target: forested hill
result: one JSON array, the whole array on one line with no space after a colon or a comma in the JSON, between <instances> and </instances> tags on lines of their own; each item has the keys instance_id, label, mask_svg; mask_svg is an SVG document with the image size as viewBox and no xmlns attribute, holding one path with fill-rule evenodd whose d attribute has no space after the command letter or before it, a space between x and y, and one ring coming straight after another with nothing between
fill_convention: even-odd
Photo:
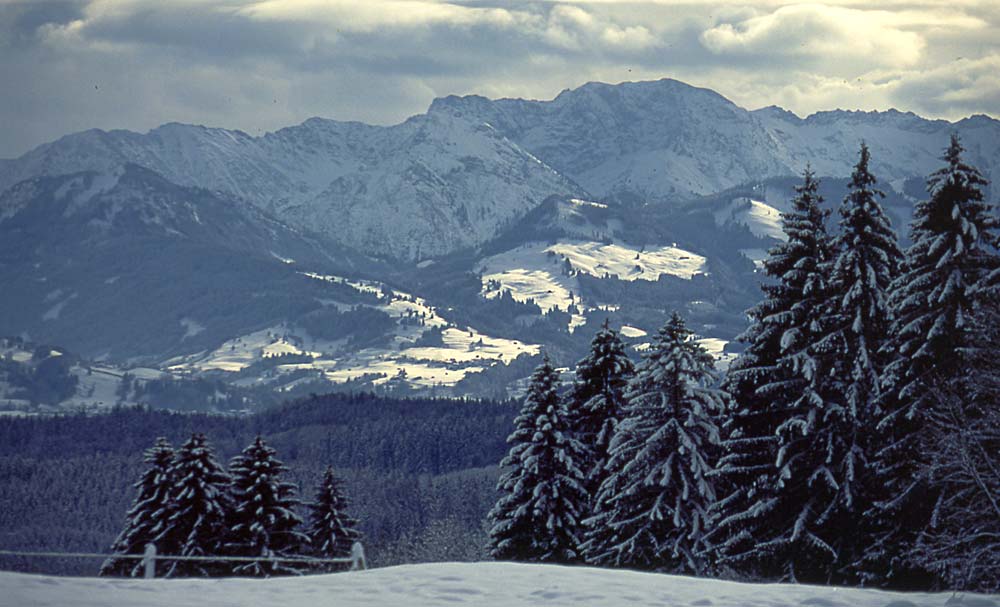
<instances>
[{"instance_id":1,"label":"forested hill","mask_svg":"<svg viewBox=\"0 0 1000 607\"><path fill-rule=\"evenodd\" d=\"M107 552L134 496L133 484L142 472L141 455L161 435L177 446L194 432L205 432L220 461L226 462L261 433L291 470L289 478L308 499L327 464L343 477L353 516L359 517L372 563L381 564L437 559L465 560L480 556L485 538L481 522L495 499L496 464L506 449L505 442L516 407L508 402L431 399L392 399L366 395L323 395L291 403L275 410L251 416L189 415L142 409L116 409L101 415L72 415L0 419L0 549ZM94 574L100 562L7 559L2 568L65 574Z\"/></svg>"}]
</instances>

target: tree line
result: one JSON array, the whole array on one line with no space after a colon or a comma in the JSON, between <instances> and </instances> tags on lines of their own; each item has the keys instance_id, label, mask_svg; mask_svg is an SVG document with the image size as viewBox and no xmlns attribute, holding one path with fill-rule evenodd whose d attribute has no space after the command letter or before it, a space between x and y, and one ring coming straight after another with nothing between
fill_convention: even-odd
<instances>
[{"instance_id":1,"label":"tree line","mask_svg":"<svg viewBox=\"0 0 1000 607\"><path fill-rule=\"evenodd\" d=\"M831 234L816 175L808 168L782 224L787 240L772 248L764 265L763 299L747 313L752 323L739 339L747 346L722 377L677 313L671 316L637 365L630 360L617 333L605 324L578 365L574 385L561 395L558 375L547 358L535 371L501 466L500 497L490 514L490 551L495 559L589 564L734 578L916 589L941 588L1000 591L1000 307L1000 259L994 210L984 199L985 178L963 160L961 143L954 135L943 157L945 165L928 178L928 199L917 203L911 229L912 245L902 252L883 206L864 143L840 212L839 231Z\"/></svg>"},{"instance_id":2,"label":"tree line","mask_svg":"<svg viewBox=\"0 0 1000 607\"><path fill-rule=\"evenodd\" d=\"M154 544L159 555L194 557L260 557L252 561L210 561L156 560L157 577L177 577L229 575L263 577L294 574L310 571L336 571L346 567L336 563L282 561L275 559L302 557L333 559L350 557L352 544L360 539L356 521L346 513L347 501L332 467L328 467L310 504L308 525L297 513L300 503L295 485L281 480L287 469L260 435L230 462L229 473L219 464L204 434L195 433L176 452L163 437L145 453L146 469L135 486L137 495L127 514L124 528L111 547L115 555L141 555L148 544ZM112 557L102 565L100 575L143 576L142 560Z\"/></svg>"}]
</instances>

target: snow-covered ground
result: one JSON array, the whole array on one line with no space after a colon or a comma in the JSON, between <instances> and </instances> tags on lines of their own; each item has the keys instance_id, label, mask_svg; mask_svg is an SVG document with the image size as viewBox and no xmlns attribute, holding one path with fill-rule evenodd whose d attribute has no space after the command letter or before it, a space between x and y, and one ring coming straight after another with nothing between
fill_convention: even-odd
<instances>
[{"instance_id":1,"label":"snow-covered ground","mask_svg":"<svg viewBox=\"0 0 1000 607\"><path fill-rule=\"evenodd\" d=\"M641 280L657 281L662 273L687 279L704 271L706 260L703 256L672 246L640 248L624 244L562 239L553 244L538 242L530 243L485 259L477 268L482 275L484 297L497 297L506 289L516 301L533 300L544 312L556 308L566 311L572 304L584 311L598 307L600 302L584 302L579 298L580 288L576 274L583 273L597 277L612 276L628 281ZM583 315L573 315L570 325L571 330L585 321Z\"/></svg>"},{"instance_id":2,"label":"snow-covered ground","mask_svg":"<svg viewBox=\"0 0 1000 607\"><path fill-rule=\"evenodd\" d=\"M175 361L169 367L171 371L189 373L211 370L237 372L266 357L288 354L298 354L312 356L312 362L279 365L278 373L309 369L321 372L327 380L340 383L358 379L366 375L381 375L372 383L379 385L403 373L408 384L428 388L453 386L467 375L499 363L509 363L522 354L538 354L541 346L483 334L473 328L451 327L425 299L394 290L390 298L368 306L399 320L386 347L357 349L348 345L345 340L331 341L316 339L296 327L275 326L229 340L212 352ZM346 285L362 293L381 295L389 292L382 283L308 273L308 277L321 281ZM423 332L432 328L442 328L442 345L418 347L415 343ZM354 306L331 300L327 304L346 309ZM420 319L422 324L402 322L407 319ZM254 378L242 383L255 383Z\"/></svg>"},{"instance_id":3,"label":"snow-covered ground","mask_svg":"<svg viewBox=\"0 0 1000 607\"><path fill-rule=\"evenodd\" d=\"M607 606L652 607L945 607L1000 607L999 596L904 593L798 585L747 584L656 574L577 567L499 563L434 563L329 575L261 580L248 579L184 580L127 580L100 578L65 578L0 572L0 607L239 607L252 606L311 607L326 606L417 607L449 605L468 605L478 607L546 606L587 607Z\"/></svg>"}]
</instances>

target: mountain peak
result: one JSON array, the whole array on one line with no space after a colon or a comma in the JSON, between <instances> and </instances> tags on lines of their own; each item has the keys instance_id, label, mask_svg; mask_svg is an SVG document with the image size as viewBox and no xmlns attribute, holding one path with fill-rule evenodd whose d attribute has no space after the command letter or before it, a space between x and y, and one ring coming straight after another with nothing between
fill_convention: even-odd
<instances>
[{"instance_id":1,"label":"mountain peak","mask_svg":"<svg viewBox=\"0 0 1000 607\"><path fill-rule=\"evenodd\" d=\"M801 122L803 119L792 111L786 109L776 105L770 105L754 110L751 113L755 115L780 119L788 122L797 123Z\"/></svg>"}]
</instances>

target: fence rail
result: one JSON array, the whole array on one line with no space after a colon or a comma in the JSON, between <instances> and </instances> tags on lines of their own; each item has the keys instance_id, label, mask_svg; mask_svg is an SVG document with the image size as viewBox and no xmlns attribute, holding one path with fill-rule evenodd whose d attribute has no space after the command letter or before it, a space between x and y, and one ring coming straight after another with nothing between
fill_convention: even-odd
<instances>
[{"instance_id":1,"label":"fence rail","mask_svg":"<svg viewBox=\"0 0 1000 607\"><path fill-rule=\"evenodd\" d=\"M351 564L351 571L362 570L368 568L362 543L356 542L352 545L350 557L340 558L326 558L269 556L248 557L204 555L200 556L186 555L166 555L158 554L154 544L147 544L144 554L116 554L22 551L0 550L0 556L51 557L66 558L125 559L142 560L144 567L144 578L151 579L155 577L155 564L156 560L167 561L200 561L223 562L273 562L313 564Z\"/></svg>"}]
</instances>

